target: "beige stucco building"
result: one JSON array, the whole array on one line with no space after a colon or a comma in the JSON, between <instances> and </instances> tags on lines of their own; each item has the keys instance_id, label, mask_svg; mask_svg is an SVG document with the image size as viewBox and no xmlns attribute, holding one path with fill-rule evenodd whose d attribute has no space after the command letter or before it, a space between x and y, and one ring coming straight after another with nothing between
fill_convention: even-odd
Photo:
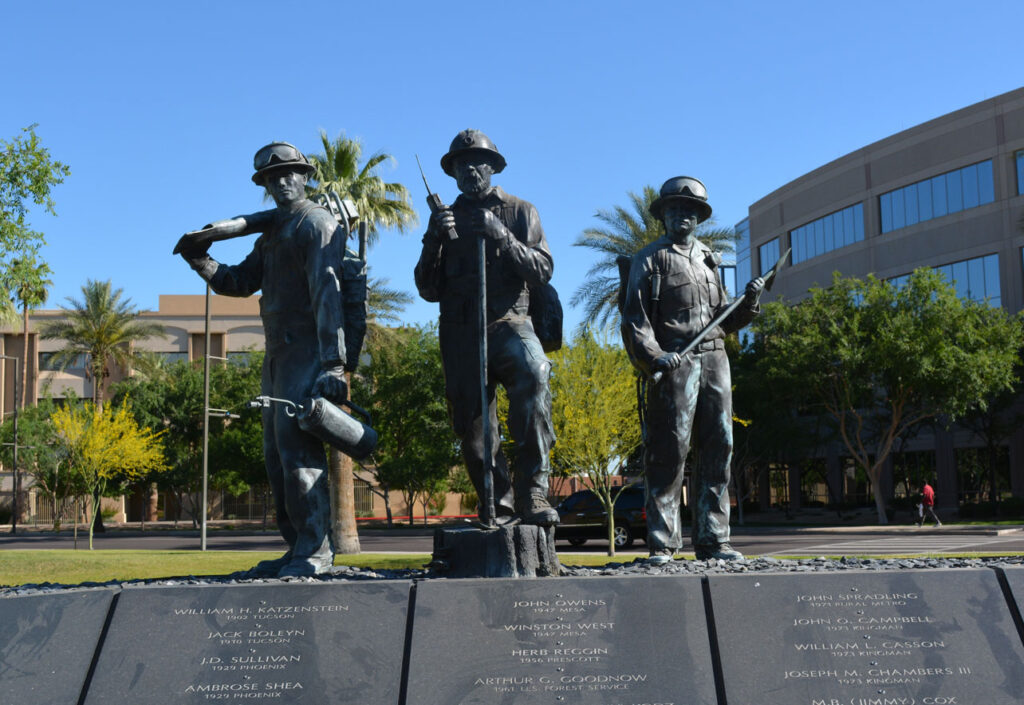
<instances>
[{"instance_id":1,"label":"beige stucco building","mask_svg":"<svg viewBox=\"0 0 1024 705\"><path fill-rule=\"evenodd\" d=\"M159 354L171 362L203 359L205 343L205 295L160 295L157 311L141 311L140 318L157 322L165 327L165 336L140 342L137 347ZM62 316L60 309L32 311L28 339L27 404L48 394L57 399L65 397L70 389L78 398L92 398L93 383L86 373L84 359L60 372L47 363L49 356L63 346L60 340L40 340L38 329L43 322ZM213 295L211 299L211 355L216 358L228 358L264 348L264 334L259 312L259 296L240 298ZM15 363L20 377L25 338L20 325L9 325L0 329L0 354L17 358L17 362L0 360L0 410L6 419L15 408ZM135 521L141 519L146 506L151 506L149 520L158 506L161 517L172 518L175 514L183 519L191 517L190 506L177 507L173 496L144 499L137 496L104 501L104 508L115 512L114 521ZM267 498L261 492L235 497L211 491L210 516L214 519L261 519ZM371 474L357 470L355 489L356 509L359 516L385 516L384 500L370 488L375 484ZM21 522L45 524L52 520L52 508L31 490L29 481L23 475L21 499ZM12 506L13 480L11 468L0 470L0 508ZM389 496L393 512L398 516L410 513L400 492L394 491ZM450 494L441 514L464 514L459 495ZM110 383L124 378L125 370L111 369ZM418 504L413 513L422 515L423 508Z\"/></svg>"}]
</instances>

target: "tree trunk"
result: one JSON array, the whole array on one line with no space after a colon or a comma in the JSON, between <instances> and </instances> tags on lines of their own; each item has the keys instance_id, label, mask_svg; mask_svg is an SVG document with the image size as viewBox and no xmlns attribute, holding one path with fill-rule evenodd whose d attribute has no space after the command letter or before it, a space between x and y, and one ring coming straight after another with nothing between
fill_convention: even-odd
<instances>
[{"instance_id":1,"label":"tree trunk","mask_svg":"<svg viewBox=\"0 0 1024 705\"><path fill-rule=\"evenodd\" d=\"M93 544L94 528L96 524L96 520L101 514L100 509L101 500L95 493L91 497L92 519L89 523L88 546L90 551L93 550Z\"/></svg>"},{"instance_id":2,"label":"tree trunk","mask_svg":"<svg viewBox=\"0 0 1024 705\"><path fill-rule=\"evenodd\" d=\"M745 496L741 486L740 476L744 473L742 471L738 472L734 470L732 476L735 494L737 498L737 524L743 526L745 522L744 517L743 505Z\"/></svg>"},{"instance_id":3,"label":"tree trunk","mask_svg":"<svg viewBox=\"0 0 1024 705\"><path fill-rule=\"evenodd\" d=\"M888 519L886 513L886 507L885 498L882 496L880 479L883 468L882 462L876 462L867 472L872 490L873 490L875 498L875 502L879 525L888 525Z\"/></svg>"},{"instance_id":4,"label":"tree trunk","mask_svg":"<svg viewBox=\"0 0 1024 705\"><path fill-rule=\"evenodd\" d=\"M361 552L355 516L353 460L336 449L331 448L329 455L329 483L331 499L331 515L332 519L331 536L335 552L343 554L357 554ZM351 384L351 373L346 373L346 380Z\"/></svg>"},{"instance_id":5,"label":"tree trunk","mask_svg":"<svg viewBox=\"0 0 1024 705\"><path fill-rule=\"evenodd\" d=\"M105 533L106 529L103 522L101 506L102 500L102 496L95 498L93 507L94 511L92 519L90 523L90 549L91 547L91 538L94 531L97 533Z\"/></svg>"},{"instance_id":6,"label":"tree trunk","mask_svg":"<svg viewBox=\"0 0 1024 705\"><path fill-rule=\"evenodd\" d=\"M28 336L29 320L29 309L26 302L23 306L23 339L24 343L22 361L22 368L20 398L20 407L24 410L26 403L26 391L28 386L28 379L27 375L28 371L29 340ZM35 399L33 399L33 406L35 403Z\"/></svg>"},{"instance_id":7,"label":"tree trunk","mask_svg":"<svg viewBox=\"0 0 1024 705\"><path fill-rule=\"evenodd\" d=\"M331 489L332 528L331 526L332 542L337 553L346 554L357 554L361 552L355 517L353 462L351 458L332 447L329 457L329 485Z\"/></svg>"},{"instance_id":8,"label":"tree trunk","mask_svg":"<svg viewBox=\"0 0 1024 705\"><path fill-rule=\"evenodd\" d=\"M1000 513L999 510L999 496L997 486L997 472L996 468L997 458L997 447L990 435L987 439L989 462L990 500L993 506L993 514L994 518L998 518Z\"/></svg>"},{"instance_id":9,"label":"tree trunk","mask_svg":"<svg viewBox=\"0 0 1024 705\"><path fill-rule=\"evenodd\" d=\"M145 502L144 508L146 513L144 518L151 522L157 522L159 514L159 491L156 483L152 482L147 484L148 490L148 495Z\"/></svg>"},{"instance_id":10,"label":"tree trunk","mask_svg":"<svg viewBox=\"0 0 1024 705\"><path fill-rule=\"evenodd\" d=\"M392 529L393 526L393 518L392 509L390 503L390 492L388 486L383 486L384 491L382 495L384 501L387 521L387 526Z\"/></svg>"},{"instance_id":11,"label":"tree trunk","mask_svg":"<svg viewBox=\"0 0 1024 705\"><path fill-rule=\"evenodd\" d=\"M58 499L56 489L52 493L54 521L53 525L54 533L59 534L61 526L61 509L58 503Z\"/></svg>"}]
</instances>

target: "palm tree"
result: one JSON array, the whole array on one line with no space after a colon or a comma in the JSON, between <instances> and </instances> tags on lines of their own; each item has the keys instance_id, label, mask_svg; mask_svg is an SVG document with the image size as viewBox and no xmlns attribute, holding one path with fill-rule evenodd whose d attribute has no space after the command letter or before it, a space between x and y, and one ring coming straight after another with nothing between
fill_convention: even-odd
<instances>
[{"instance_id":1,"label":"palm tree","mask_svg":"<svg viewBox=\"0 0 1024 705\"><path fill-rule=\"evenodd\" d=\"M379 228L395 228L400 232L417 221L408 189L400 183L387 183L375 173L379 165L394 158L383 152L375 152L360 166L364 146L359 140L346 138L343 133L332 141L322 129L320 135L324 153L310 155L309 159L315 170L306 189L310 196L332 191L353 201L360 218L366 224L368 245L372 245L379 239ZM333 495L332 504L337 513L332 517L332 539L336 550L341 553L358 553L360 549L355 519L352 459L331 448L329 460L329 470ZM396 319L399 308L412 300L407 293L386 288L387 280L370 281L367 335L371 342L386 330L378 321Z\"/></svg>"},{"instance_id":2,"label":"palm tree","mask_svg":"<svg viewBox=\"0 0 1024 705\"><path fill-rule=\"evenodd\" d=\"M380 228L394 228L401 232L418 221L408 189L400 183L386 183L375 172L382 163L395 160L391 155L379 151L370 156L363 165L359 165L364 147L359 140L347 138L343 133L332 141L325 131L321 130L320 137L324 150L322 154L309 154L309 159L315 170L307 187L310 196L333 191L353 201L360 216L367 224L369 244L373 244L378 240Z\"/></svg>"},{"instance_id":3,"label":"palm tree","mask_svg":"<svg viewBox=\"0 0 1024 705\"><path fill-rule=\"evenodd\" d=\"M7 274L10 284L8 288L15 300L21 304L22 314L24 348L23 353L20 397L16 403L23 409L26 404L27 389L35 385L30 383L27 376L29 349L28 341L29 321L29 310L42 305L47 297L47 290L53 283L47 276L53 273L45 262L37 262L34 254L29 256L13 260Z\"/></svg>"},{"instance_id":4,"label":"palm tree","mask_svg":"<svg viewBox=\"0 0 1024 705\"><path fill-rule=\"evenodd\" d=\"M581 332L588 327L599 329L618 322L617 300L619 281L617 258L621 256L632 257L641 249L664 235L664 224L650 213L650 206L659 196L658 190L647 184L640 193L628 192L631 208L616 205L612 210L599 209L595 216L604 226L587 228L579 235L573 245L590 249L599 254L599 259L588 271L584 281L572 295L571 305L584 304L584 318L580 325ZM733 228L720 228L712 217L697 227L697 238L716 252L731 252L736 238Z\"/></svg>"},{"instance_id":5,"label":"palm tree","mask_svg":"<svg viewBox=\"0 0 1024 705\"><path fill-rule=\"evenodd\" d=\"M61 371L80 356L85 355L87 374L93 381L93 401L101 411L106 386L105 379L110 375L109 366L112 362L125 369L137 366L144 356L132 347L135 342L164 334L164 327L159 323L142 320L129 299L122 299L123 289L113 289L110 281L102 282L88 280L82 288L82 301L67 297L70 307L60 306L65 319L47 322L40 326L40 336L46 340L62 340L66 345L54 355L53 362Z\"/></svg>"}]
</instances>

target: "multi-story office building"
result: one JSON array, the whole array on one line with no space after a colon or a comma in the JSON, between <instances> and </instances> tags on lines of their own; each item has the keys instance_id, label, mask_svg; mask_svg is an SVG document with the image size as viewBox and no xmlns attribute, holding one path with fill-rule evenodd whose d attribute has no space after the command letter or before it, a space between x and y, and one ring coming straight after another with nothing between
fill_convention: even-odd
<instances>
[{"instance_id":1,"label":"multi-story office building","mask_svg":"<svg viewBox=\"0 0 1024 705\"><path fill-rule=\"evenodd\" d=\"M953 112L859 149L801 176L750 205L748 217L736 225L739 236L736 279L739 283L768 270L786 248L792 248L792 264L780 273L770 296L797 302L813 285L828 286L834 272L859 277L872 273L883 279L899 280L918 267L929 266L947 274L960 295L1019 312L1024 304L1024 87ZM937 481L940 506L950 507L968 497L964 451L981 443L964 429L924 433L908 442L905 450L926 455ZM1024 496L1024 428L1011 437L1004 454L1007 479L1015 496ZM838 483L845 473L840 448L831 448L827 473ZM800 503L800 467L789 468L790 504Z\"/></svg>"}]
</instances>

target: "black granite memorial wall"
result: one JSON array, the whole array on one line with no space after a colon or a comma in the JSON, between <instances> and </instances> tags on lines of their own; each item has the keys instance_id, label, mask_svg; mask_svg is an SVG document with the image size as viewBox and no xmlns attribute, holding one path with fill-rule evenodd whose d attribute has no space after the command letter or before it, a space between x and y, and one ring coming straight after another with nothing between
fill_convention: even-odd
<instances>
[{"instance_id":1,"label":"black granite memorial wall","mask_svg":"<svg viewBox=\"0 0 1024 705\"><path fill-rule=\"evenodd\" d=\"M0 598L0 705L197 704L211 701L382 705L565 704L850 705L999 705L1024 702L1024 568L975 568L928 570L829 570L821 572L761 572L743 575L632 575L530 579L448 579L230 583L208 585L138 586Z\"/></svg>"},{"instance_id":2,"label":"black granite memorial wall","mask_svg":"<svg viewBox=\"0 0 1024 705\"><path fill-rule=\"evenodd\" d=\"M356 703L363 705L394 705L398 704L410 582L403 581L182 587L125 588L120 594L84 705L130 702L134 705L194 704L211 702Z\"/></svg>"},{"instance_id":3,"label":"black granite memorial wall","mask_svg":"<svg viewBox=\"0 0 1024 705\"><path fill-rule=\"evenodd\" d=\"M757 703L761 705L945 705L955 704L1018 705L1024 701L1024 648L994 570L974 570L850 572L808 575L711 576L709 580L721 655L725 695L729 703Z\"/></svg>"},{"instance_id":4,"label":"black granite memorial wall","mask_svg":"<svg viewBox=\"0 0 1024 705\"><path fill-rule=\"evenodd\" d=\"M52 705L56 703L77 703L85 681L116 591L111 589L72 591L46 595L29 595L0 600L0 702L21 705Z\"/></svg>"},{"instance_id":5,"label":"black granite memorial wall","mask_svg":"<svg viewBox=\"0 0 1024 705\"><path fill-rule=\"evenodd\" d=\"M710 703L715 701L715 687L700 580L659 577L612 577L579 579L426 581L418 585L410 654L408 705L531 703Z\"/></svg>"}]
</instances>

